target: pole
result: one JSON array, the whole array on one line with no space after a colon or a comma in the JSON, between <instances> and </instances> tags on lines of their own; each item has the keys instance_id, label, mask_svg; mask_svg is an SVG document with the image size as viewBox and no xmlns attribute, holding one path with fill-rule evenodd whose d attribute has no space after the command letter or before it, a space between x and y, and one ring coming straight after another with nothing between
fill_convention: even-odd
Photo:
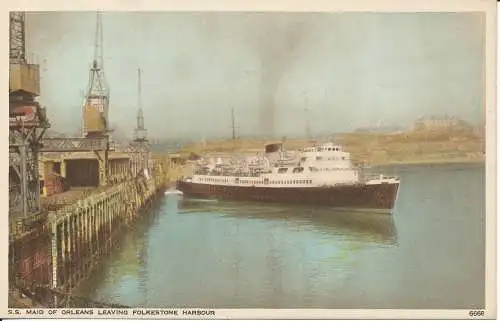
<instances>
[{"instance_id":1,"label":"pole","mask_svg":"<svg viewBox=\"0 0 500 321\"><path fill-rule=\"evenodd\" d=\"M310 124L309 115L308 102L306 93L304 92L305 107L306 119L306 133L307 139L311 139L311 133Z\"/></svg>"},{"instance_id":2,"label":"pole","mask_svg":"<svg viewBox=\"0 0 500 321\"><path fill-rule=\"evenodd\" d=\"M232 136L233 142L236 138L236 134L235 121L234 112L234 108L231 108L232 124Z\"/></svg>"},{"instance_id":3,"label":"pole","mask_svg":"<svg viewBox=\"0 0 500 321\"><path fill-rule=\"evenodd\" d=\"M20 152L20 157L21 187L22 209L22 216L25 217L28 215L28 176L26 162L26 143L23 138L23 140L20 147L19 146Z\"/></svg>"}]
</instances>

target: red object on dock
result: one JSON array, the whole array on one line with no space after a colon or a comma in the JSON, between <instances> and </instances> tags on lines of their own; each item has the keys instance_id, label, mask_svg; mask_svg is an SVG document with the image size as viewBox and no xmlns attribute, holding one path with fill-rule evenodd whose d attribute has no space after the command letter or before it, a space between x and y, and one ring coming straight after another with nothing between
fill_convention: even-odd
<instances>
[{"instance_id":1,"label":"red object on dock","mask_svg":"<svg viewBox=\"0 0 500 321\"><path fill-rule=\"evenodd\" d=\"M62 178L59 174L53 173L47 173L44 183L45 190L46 188L45 196L48 196L56 194L61 193L67 190L65 182L63 176Z\"/></svg>"}]
</instances>

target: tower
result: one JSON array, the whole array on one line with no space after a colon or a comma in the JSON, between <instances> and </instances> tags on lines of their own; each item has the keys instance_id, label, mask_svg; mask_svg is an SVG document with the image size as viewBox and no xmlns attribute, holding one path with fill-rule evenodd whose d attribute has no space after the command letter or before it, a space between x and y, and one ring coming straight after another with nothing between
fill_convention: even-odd
<instances>
[{"instance_id":1,"label":"tower","mask_svg":"<svg viewBox=\"0 0 500 321\"><path fill-rule=\"evenodd\" d=\"M40 82L39 65L29 64L26 60L25 53L25 12L10 12L9 85L9 215L14 216L26 216L38 212L40 208L40 182L38 166L38 158L41 145L41 139L45 131L50 125L46 117L45 109L41 108L36 99L39 94Z\"/></svg>"},{"instance_id":2,"label":"tower","mask_svg":"<svg viewBox=\"0 0 500 321\"><path fill-rule=\"evenodd\" d=\"M101 13L97 13L96 22L94 53L94 58L89 73L89 79L83 109L83 137L107 136L109 129L109 120L108 116L109 110L109 89L105 78L103 66L103 33Z\"/></svg>"},{"instance_id":3,"label":"tower","mask_svg":"<svg viewBox=\"0 0 500 321\"><path fill-rule=\"evenodd\" d=\"M137 103L138 105L138 109L136 119L136 127L134 130L134 138L132 144L133 148L136 153L136 158L134 161L134 170L136 174L140 170L148 168L149 154L149 142L147 138L147 131L145 128L143 111L142 106L142 88L141 69L138 69L138 99Z\"/></svg>"}]
</instances>

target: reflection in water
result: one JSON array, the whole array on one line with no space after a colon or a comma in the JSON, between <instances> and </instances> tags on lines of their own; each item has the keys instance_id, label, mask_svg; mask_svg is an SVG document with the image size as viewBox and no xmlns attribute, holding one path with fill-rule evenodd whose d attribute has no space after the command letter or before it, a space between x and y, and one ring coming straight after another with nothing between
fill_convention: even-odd
<instances>
[{"instance_id":1,"label":"reflection in water","mask_svg":"<svg viewBox=\"0 0 500 321\"><path fill-rule=\"evenodd\" d=\"M203 212L208 213L218 213L237 218L257 219L266 220L282 220L290 224L294 224L298 229L311 230L311 229L321 233L333 235L343 235L343 237L348 238L362 242L390 245L397 245L397 233L394 221L392 215L376 213L353 211L341 211L327 207L291 206L275 204L229 202L200 202L196 200L184 199L179 202L179 212L183 214L193 213L198 214Z\"/></svg>"},{"instance_id":2,"label":"reflection in water","mask_svg":"<svg viewBox=\"0 0 500 321\"><path fill-rule=\"evenodd\" d=\"M124 235L118 250L98 267L88 281L80 287L78 294L97 301L111 302L131 306L160 307L269 308L404 308L479 309L484 307L484 169L474 167L442 170L438 168L389 169L400 172L403 183L394 215L356 212L344 212L324 207L306 207L259 203L211 202L183 199L173 195L165 197L161 205Z\"/></svg>"},{"instance_id":3,"label":"reflection in water","mask_svg":"<svg viewBox=\"0 0 500 321\"><path fill-rule=\"evenodd\" d=\"M266 249L265 268L267 274L264 278L264 283L269 285L274 307L287 306L287 290L282 283L289 282L286 278L287 270L283 252L282 243L288 241L280 238L282 234L278 232L285 225L288 231L293 231L297 233L314 233L321 235L318 244L310 244L310 247L296 247L299 259L295 262L297 271L294 272L302 284L296 286L295 290L302 294L302 306L315 306L313 299L321 289L314 284L327 277L330 272L347 277L356 261L356 253L369 246L384 247L397 246L397 232L392 215L365 212L347 211L341 211L326 207L295 206L252 202L207 202L196 200L184 199L177 201L172 198L168 201L178 203L179 215L214 215L234 219L237 233L241 224L248 224L247 220L261 221L273 227L264 237ZM319 260L307 261L307 251L316 249L324 245L325 255ZM245 250L240 243L241 238L236 238L233 248L235 259ZM238 283L241 260L237 259L235 269L235 290L239 289ZM317 263L308 267L309 263Z\"/></svg>"},{"instance_id":4,"label":"reflection in water","mask_svg":"<svg viewBox=\"0 0 500 321\"><path fill-rule=\"evenodd\" d=\"M316 208L254 203L220 202L200 202L171 195L166 197L159 212L142 222L134 232L126 235L118 254L110 258L106 268L79 290L83 294L92 295L96 299L135 306L173 306L254 307L299 307L318 306L317 297L339 286L350 274L359 254L364 248L396 246L396 230L391 216L378 214L338 212L328 208ZM91 287L99 284L97 290Z\"/></svg>"},{"instance_id":5,"label":"reflection in water","mask_svg":"<svg viewBox=\"0 0 500 321\"><path fill-rule=\"evenodd\" d=\"M89 279L80 286L76 291L76 295L86 295L93 292L95 284L105 284L104 290L111 292L113 297L127 296L132 297L141 305L147 301L148 293L148 288L139 285L148 283L147 265L148 257L148 249L147 238L143 237L148 234L148 229L158 221L158 215L147 216L139 223L136 230L131 233L125 233L118 243L117 247L111 256L96 267ZM136 291L128 292L131 287L136 289ZM110 300L109 301L117 302L120 300Z\"/></svg>"}]
</instances>

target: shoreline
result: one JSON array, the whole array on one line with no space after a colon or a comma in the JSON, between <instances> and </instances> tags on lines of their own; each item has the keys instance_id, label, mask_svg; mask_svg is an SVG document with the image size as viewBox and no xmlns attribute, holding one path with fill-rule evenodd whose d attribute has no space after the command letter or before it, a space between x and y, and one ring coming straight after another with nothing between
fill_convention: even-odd
<instances>
[{"instance_id":1,"label":"shoreline","mask_svg":"<svg viewBox=\"0 0 500 321\"><path fill-rule=\"evenodd\" d=\"M399 165L435 165L458 164L476 164L485 163L486 159L485 157L479 158L468 158L464 157L462 158L442 158L444 159L435 158L431 159L427 158L420 159L396 160L391 160L380 162L367 163L368 166L373 167L379 167ZM240 150L229 152L212 152L210 151L198 154L198 155L203 156L208 156L213 157L229 155L234 154L248 154L255 153L255 150Z\"/></svg>"},{"instance_id":2,"label":"shoreline","mask_svg":"<svg viewBox=\"0 0 500 321\"><path fill-rule=\"evenodd\" d=\"M464 158L462 159L432 159L434 160L429 159L415 160L395 161L391 161L369 164L369 166L373 168L378 167L383 167L399 165L444 165L461 164L465 165L466 164L485 164L485 158L479 159L468 159Z\"/></svg>"}]
</instances>

